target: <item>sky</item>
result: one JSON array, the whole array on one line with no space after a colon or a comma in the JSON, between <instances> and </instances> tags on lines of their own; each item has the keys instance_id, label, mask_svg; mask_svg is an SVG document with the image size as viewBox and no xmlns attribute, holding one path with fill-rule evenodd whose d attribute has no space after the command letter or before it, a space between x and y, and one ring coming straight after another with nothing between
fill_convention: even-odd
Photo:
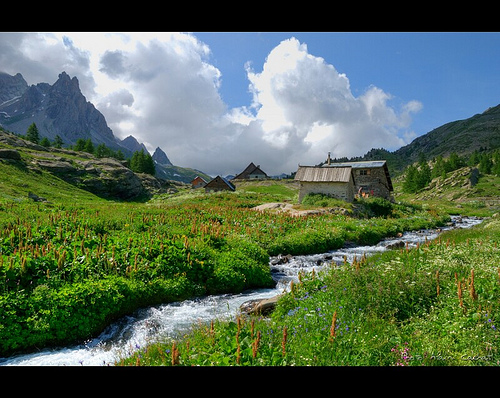
<instances>
[{"instance_id":1,"label":"sky","mask_svg":"<svg viewBox=\"0 0 500 398\"><path fill-rule=\"evenodd\" d=\"M2 32L0 36L0 71L12 74L21 73L29 85L44 82L53 85L62 71L78 79L82 93L105 117L115 136L122 139L132 135L152 153L159 146L175 165L199 169L211 175L239 174L250 162L259 165L269 176L297 171L298 165L314 165L325 160L329 151L332 157L362 156L372 148L383 148L392 151L410 143L413 139L449 122L468 118L500 103L500 32L129 32Z\"/></svg>"}]
</instances>

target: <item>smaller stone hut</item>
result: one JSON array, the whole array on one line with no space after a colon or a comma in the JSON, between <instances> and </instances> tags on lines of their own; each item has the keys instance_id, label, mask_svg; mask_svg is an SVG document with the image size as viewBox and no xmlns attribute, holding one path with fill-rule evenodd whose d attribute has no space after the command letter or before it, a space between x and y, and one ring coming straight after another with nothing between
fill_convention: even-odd
<instances>
[{"instance_id":1,"label":"smaller stone hut","mask_svg":"<svg viewBox=\"0 0 500 398\"><path fill-rule=\"evenodd\" d=\"M260 165L255 165L252 161L241 173L234 177L235 180L240 179L264 179L268 178L267 174L260 168Z\"/></svg>"},{"instance_id":2,"label":"smaller stone hut","mask_svg":"<svg viewBox=\"0 0 500 398\"><path fill-rule=\"evenodd\" d=\"M196 176L191 182L192 188L194 188L195 189L204 187L207 183L202 177L198 176Z\"/></svg>"},{"instance_id":3,"label":"smaller stone hut","mask_svg":"<svg viewBox=\"0 0 500 398\"><path fill-rule=\"evenodd\" d=\"M229 181L221 176L217 176L209 182L204 186L205 190L205 192L213 192L226 191L224 190L231 191L235 191L236 187Z\"/></svg>"}]
</instances>

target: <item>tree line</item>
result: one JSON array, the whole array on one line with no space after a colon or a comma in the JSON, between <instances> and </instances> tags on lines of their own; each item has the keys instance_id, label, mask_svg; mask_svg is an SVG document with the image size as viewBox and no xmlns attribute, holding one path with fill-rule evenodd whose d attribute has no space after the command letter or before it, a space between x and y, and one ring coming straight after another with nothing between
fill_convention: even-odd
<instances>
[{"instance_id":1,"label":"tree line","mask_svg":"<svg viewBox=\"0 0 500 398\"><path fill-rule=\"evenodd\" d=\"M120 150L115 151L107 146L103 143L101 143L96 146L89 137L88 139L79 138L74 145L70 145L66 148L76 151L89 153L99 158L103 158L107 157L114 158L121 161L125 160L127 167L135 172L155 175L155 166L154 161L149 153L144 153L144 150L134 152L131 159L126 159L122 151ZM64 142L58 134L52 143L46 136L41 138L37 127L35 123L32 123L28 128L25 138L33 143L48 147L62 148Z\"/></svg>"},{"instance_id":2,"label":"tree line","mask_svg":"<svg viewBox=\"0 0 500 398\"><path fill-rule=\"evenodd\" d=\"M408 166L405 171L405 177L403 183L403 191L406 193L414 193L424 188L436 177L446 178L447 173L466 166L475 167L483 174L492 174L500 177L500 149L496 149L495 151L489 152L480 151L476 150L468 156L461 156L453 151L446 160L441 154L431 161L432 166L427 162L423 153L421 153L417 164L413 164Z\"/></svg>"}]
</instances>

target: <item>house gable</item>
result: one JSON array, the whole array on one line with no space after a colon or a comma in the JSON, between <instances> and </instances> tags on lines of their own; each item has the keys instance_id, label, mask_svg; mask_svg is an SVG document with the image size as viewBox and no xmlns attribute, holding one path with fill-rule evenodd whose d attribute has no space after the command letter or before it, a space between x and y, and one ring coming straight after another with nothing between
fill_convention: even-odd
<instances>
[{"instance_id":1,"label":"house gable","mask_svg":"<svg viewBox=\"0 0 500 398\"><path fill-rule=\"evenodd\" d=\"M191 182L192 188L199 188L204 187L207 183L202 177L198 176L196 176Z\"/></svg>"}]
</instances>

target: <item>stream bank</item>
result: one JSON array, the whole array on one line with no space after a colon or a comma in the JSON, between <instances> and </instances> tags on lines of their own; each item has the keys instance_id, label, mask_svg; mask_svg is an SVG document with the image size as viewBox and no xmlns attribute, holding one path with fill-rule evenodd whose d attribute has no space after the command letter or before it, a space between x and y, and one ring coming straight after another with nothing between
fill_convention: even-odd
<instances>
[{"instance_id":1,"label":"stream bank","mask_svg":"<svg viewBox=\"0 0 500 398\"><path fill-rule=\"evenodd\" d=\"M351 262L356 257L389 250L395 245L413 245L437 238L441 232L455 228L468 228L480 223L482 219L453 217L450 225L440 229L408 232L399 237L384 240L373 246L350 246L320 254L297 256L274 257L270 259L270 265L276 286L270 289L259 289L236 294L228 294L204 297L156 306L142 309L117 321L96 338L75 346L43 350L37 353L6 358L0 358L0 365L33 365L42 366L70 365L74 366L87 365L112 365L118 359L129 355L136 350L162 338L179 336L189 330L192 325L199 322L208 323L213 319L232 319L240 310L242 304L252 300L270 299L284 292L292 280L298 279L298 272L318 271L326 265L331 266L332 262L341 263L345 260Z\"/></svg>"}]
</instances>

